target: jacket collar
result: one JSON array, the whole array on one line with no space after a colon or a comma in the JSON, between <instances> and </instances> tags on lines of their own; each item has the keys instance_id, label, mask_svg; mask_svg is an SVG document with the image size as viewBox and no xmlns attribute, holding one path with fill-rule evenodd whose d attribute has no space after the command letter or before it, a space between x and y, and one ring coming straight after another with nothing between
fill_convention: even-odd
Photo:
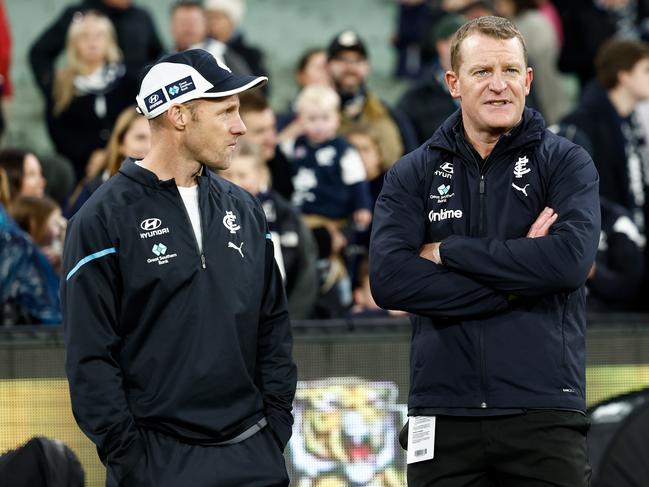
<instances>
[{"instance_id":1,"label":"jacket collar","mask_svg":"<svg viewBox=\"0 0 649 487\"><path fill-rule=\"evenodd\" d=\"M160 180L156 174L136 164L132 158L126 158L118 171L127 177L147 186L157 189L162 189L176 186L174 178L165 181ZM216 179L215 175L204 165L201 173L197 178L198 187L209 187L210 181Z\"/></svg>"},{"instance_id":2,"label":"jacket collar","mask_svg":"<svg viewBox=\"0 0 649 487\"><path fill-rule=\"evenodd\" d=\"M500 147L499 150L514 149L530 143L540 141L543 135L545 128L545 123L540 113L530 108L526 107L523 112L522 119L518 127L514 128L509 134L501 136L497 145L506 147ZM460 108L450 116L429 140L428 145L434 148L438 148L444 150L457 154L463 153L459 146L458 134L462 134L463 128L461 110Z\"/></svg>"}]
</instances>

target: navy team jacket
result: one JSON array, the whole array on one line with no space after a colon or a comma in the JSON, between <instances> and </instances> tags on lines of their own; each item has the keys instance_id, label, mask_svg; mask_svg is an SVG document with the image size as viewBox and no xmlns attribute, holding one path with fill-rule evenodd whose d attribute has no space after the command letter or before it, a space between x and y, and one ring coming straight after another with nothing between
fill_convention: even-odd
<instances>
[{"instance_id":1,"label":"navy team jacket","mask_svg":"<svg viewBox=\"0 0 649 487\"><path fill-rule=\"evenodd\" d=\"M541 115L530 109L525 109L522 122L509 135L503 135L482 167L463 139L460 110L450 117L424 145L399 160L388 173L375 208L370 254L370 276L373 295L381 307L412 312L410 413L431 408L551 408L585 410L585 280L596 254L600 229L600 215L597 172L589 155L580 147L547 131ZM525 239L531 225L547 205L560 215L547 237ZM419 249L425 243L441 241L442 266L419 257Z\"/></svg>"},{"instance_id":2,"label":"navy team jacket","mask_svg":"<svg viewBox=\"0 0 649 487\"><path fill-rule=\"evenodd\" d=\"M250 194L205 170L198 180L203 243L201 254L183 202L174 181L160 181L153 173L127 160L118 174L99 188L69 223L65 244L61 290L67 358L66 365L74 414L82 430L95 442L102 460L125 475L145 452L139 428L151 428L190 443L210 443L229 440L266 417L279 443L285 445L292 433L291 407L296 385L296 369L291 357L292 341L284 291L262 207Z\"/></svg>"}]
</instances>

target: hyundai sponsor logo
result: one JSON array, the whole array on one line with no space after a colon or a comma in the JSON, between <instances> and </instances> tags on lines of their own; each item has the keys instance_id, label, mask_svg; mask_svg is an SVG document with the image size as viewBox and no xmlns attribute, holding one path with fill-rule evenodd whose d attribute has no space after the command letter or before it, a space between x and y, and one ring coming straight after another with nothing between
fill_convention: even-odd
<instances>
[{"instance_id":1,"label":"hyundai sponsor logo","mask_svg":"<svg viewBox=\"0 0 649 487\"><path fill-rule=\"evenodd\" d=\"M157 218L150 218L142 221L140 225L141 229L147 231L151 231L156 229L160 227L161 225L161 220Z\"/></svg>"},{"instance_id":2,"label":"hyundai sponsor logo","mask_svg":"<svg viewBox=\"0 0 649 487\"><path fill-rule=\"evenodd\" d=\"M160 89L155 92L149 95L144 99L146 106L147 110L150 112L159 106L165 103L167 99L162 89Z\"/></svg>"},{"instance_id":3,"label":"hyundai sponsor logo","mask_svg":"<svg viewBox=\"0 0 649 487\"><path fill-rule=\"evenodd\" d=\"M141 239L145 239L169 233L169 227L160 228L162 224L161 220L158 218L149 218L144 220L140 224L140 228L145 232L139 234Z\"/></svg>"},{"instance_id":4,"label":"hyundai sponsor logo","mask_svg":"<svg viewBox=\"0 0 649 487\"><path fill-rule=\"evenodd\" d=\"M438 169L434 171L434 175L443 177L449 179L453 177L453 164L449 162L444 162Z\"/></svg>"}]
</instances>

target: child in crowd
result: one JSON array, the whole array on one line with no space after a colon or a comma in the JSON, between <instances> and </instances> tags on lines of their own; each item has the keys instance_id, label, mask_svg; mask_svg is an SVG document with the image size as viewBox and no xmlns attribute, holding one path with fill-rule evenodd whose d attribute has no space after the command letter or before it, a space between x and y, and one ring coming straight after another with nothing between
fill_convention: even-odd
<instances>
[{"instance_id":1,"label":"child in crowd","mask_svg":"<svg viewBox=\"0 0 649 487\"><path fill-rule=\"evenodd\" d=\"M345 260L345 248L348 240L342 233L352 226L358 230L368 229L372 218L371 210L372 203L364 166L360 156L347 140L336 134L340 124L339 106L341 101L336 91L327 86L311 85L302 90L296 101L296 111L304 133L296 139L282 142L280 146L292 163L294 172L293 183L294 188L293 203L302 211L306 224L314 230L318 241L320 259L318 263L321 284L319 301L316 307L316 313L320 318L340 317L352 303L351 284ZM324 228L328 238L320 238L318 232ZM333 244L343 242L342 246Z\"/></svg>"},{"instance_id":2,"label":"child in crowd","mask_svg":"<svg viewBox=\"0 0 649 487\"><path fill-rule=\"evenodd\" d=\"M350 126L344 131L344 135L359 153L363 162L366 172L372 198L372 209L379 195L383 185L383 179L387 169L377 134L372 130L370 126L363 124L355 124Z\"/></svg>"},{"instance_id":3,"label":"child in crowd","mask_svg":"<svg viewBox=\"0 0 649 487\"><path fill-rule=\"evenodd\" d=\"M330 87L313 85L307 87L301 92L296 101L296 109L305 134L296 139L283 142L281 147L293 164L295 175L293 179L294 188L293 203L304 213L307 223L310 227L333 221L343 227L350 218L358 227L367 227L371 221L371 199L364 166L359 154L345 138L336 135L340 124L339 111L340 99L337 93Z\"/></svg>"}]
</instances>

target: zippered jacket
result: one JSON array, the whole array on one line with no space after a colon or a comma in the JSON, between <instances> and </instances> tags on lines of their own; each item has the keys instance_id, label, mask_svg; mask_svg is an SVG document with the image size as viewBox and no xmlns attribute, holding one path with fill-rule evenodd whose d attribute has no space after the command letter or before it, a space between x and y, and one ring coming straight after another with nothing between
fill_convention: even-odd
<instances>
[{"instance_id":1,"label":"zippered jacket","mask_svg":"<svg viewBox=\"0 0 649 487\"><path fill-rule=\"evenodd\" d=\"M445 408L552 408L585 410L585 281L597 250L600 228L600 215L597 172L589 155L580 147L547 131L541 115L526 107L522 122L500 140L482 166L462 135L461 110L452 115L427 143L398 161L388 173L375 208L370 253L370 278L373 295L381 307L412 312L410 411ZM547 237L525 238L529 228L547 205L560 215ZM418 256L422 244L440 241L441 266Z\"/></svg>"},{"instance_id":2,"label":"zippered jacket","mask_svg":"<svg viewBox=\"0 0 649 487\"><path fill-rule=\"evenodd\" d=\"M97 446L101 459L120 475L125 475L145 452L139 428L153 429L191 444L213 444L230 440L266 418L280 445L286 445L291 433L291 407L296 385L296 369L291 357L292 340L282 280L274 260L272 242L261 206L250 194L206 170L197 178L202 232L202 253L199 249L188 215L174 180L162 181L153 173L127 159L118 174L100 187L69 223L65 244L61 290L67 358L66 365L74 414L81 428Z\"/></svg>"}]
</instances>

